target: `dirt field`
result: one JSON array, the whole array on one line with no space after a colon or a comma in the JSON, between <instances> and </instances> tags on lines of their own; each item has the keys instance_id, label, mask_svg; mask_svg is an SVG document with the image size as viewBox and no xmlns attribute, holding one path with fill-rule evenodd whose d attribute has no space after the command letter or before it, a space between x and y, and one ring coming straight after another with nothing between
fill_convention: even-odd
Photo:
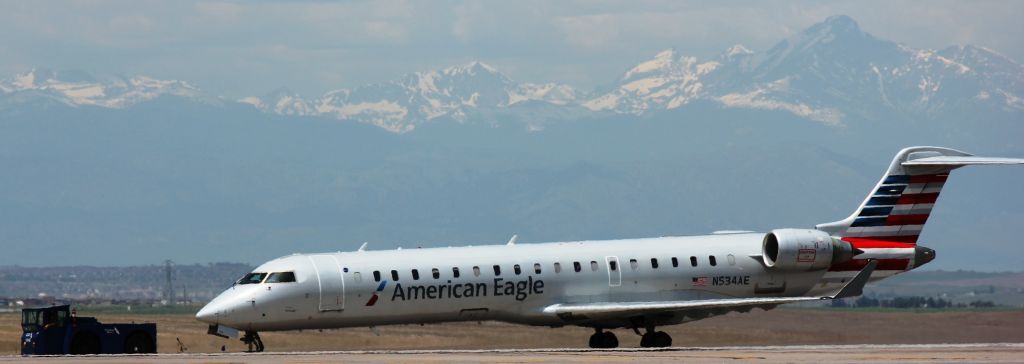
<instances>
[{"instance_id":1,"label":"dirt field","mask_svg":"<svg viewBox=\"0 0 1024 364\"><path fill-rule=\"evenodd\" d=\"M673 346L695 347L769 345L915 344L948 343L1024 342L1024 311L989 311L975 312L955 311L926 313L910 312L867 312L800 309L778 309L766 312L757 310L744 314L735 313L692 323L664 328L674 337ZM554 329L485 322L379 327L380 337L367 328L261 334L268 351L293 351L401 349L465 349L585 347L591 330L571 327ZM96 315L103 322L157 322L159 351L163 353L178 353L177 338L188 347L188 352L220 352L222 344L228 352L244 351L244 346L237 340L222 339L204 334L207 328L189 315ZM20 330L18 314L1 314L0 319L0 354L18 354ZM622 347L638 347L639 337L628 330L616 330Z\"/></svg>"}]
</instances>

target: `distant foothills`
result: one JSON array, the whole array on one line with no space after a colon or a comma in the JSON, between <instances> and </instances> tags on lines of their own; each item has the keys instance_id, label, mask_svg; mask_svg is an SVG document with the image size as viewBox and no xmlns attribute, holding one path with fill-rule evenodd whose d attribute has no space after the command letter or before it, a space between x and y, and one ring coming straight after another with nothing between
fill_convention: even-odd
<instances>
[{"instance_id":1,"label":"distant foothills","mask_svg":"<svg viewBox=\"0 0 1024 364\"><path fill-rule=\"evenodd\" d=\"M243 104L267 113L299 117L318 117L367 123L395 132L409 132L432 122L486 123L513 122L529 131L540 131L551 121L581 119L603 114L640 116L708 104L721 108L782 111L806 120L838 128L860 120L915 119L924 120L946 115L999 114L1019 115L1024 109L1024 70L1018 62L990 49L970 45L954 46L938 50L916 48L878 38L862 31L854 20L846 16L833 16L781 41L767 51L759 52L735 44L713 59L701 60L670 48L628 69L607 86L586 91L561 83L517 83L493 67L478 61L442 69L407 74L399 79L348 89L334 90L310 99L281 88L262 96L252 96L234 100L201 91L200 83L135 76L95 77L83 71L31 70L0 82L0 110L42 102L121 109L156 101L168 95L210 105Z\"/></svg>"},{"instance_id":2,"label":"distant foothills","mask_svg":"<svg viewBox=\"0 0 1024 364\"><path fill-rule=\"evenodd\" d=\"M19 304L40 305L63 302L98 305L164 306L171 304L195 306L207 302L235 280L251 270L253 266L236 263L171 265L172 302L168 302L166 265L115 267L70 266L66 267L34 267L0 266L0 308L17 308ZM981 307L978 302L986 302L1001 306L1024 307L1024 272L926 271L912 271L867 287L865 296L858 300L848 300L832 306L841 307L858 304L865 307L887 306L902 307L901 303L916 303L906 299L919 297L943 303L949 306Z\"/></svg>"}]
</instances>

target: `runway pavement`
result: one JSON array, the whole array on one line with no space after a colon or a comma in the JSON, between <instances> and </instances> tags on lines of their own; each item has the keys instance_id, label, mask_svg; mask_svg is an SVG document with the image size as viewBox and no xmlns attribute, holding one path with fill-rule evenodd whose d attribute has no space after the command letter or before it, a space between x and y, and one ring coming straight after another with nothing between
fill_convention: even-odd
<instances>
[{"instance_id":1,"label":"runway pavement","mask_svg":"<svg viewBox=\"0 0 1024 364\"><path fill-rule=\"evenodd\" d=\"M190 362L217 363L283 363L341 362L352 363L377 362L478 362L505 363L532 362L660 362L684 360L690 362L715 362L732 361L767 363L802 362L885 362L918 363L943 362L1011 363L1024 361L1024 343L990 343L980 344L878 345L711 347L684 347L661 349L606 349L598 350L571 348L561 349L453 350L347 351L327 352L208 353L140 355L54 356L29 357L11 356L0 357L0 362L61 363L76 362L109 363L167 363Z\"/></svg>"}]
</instances>

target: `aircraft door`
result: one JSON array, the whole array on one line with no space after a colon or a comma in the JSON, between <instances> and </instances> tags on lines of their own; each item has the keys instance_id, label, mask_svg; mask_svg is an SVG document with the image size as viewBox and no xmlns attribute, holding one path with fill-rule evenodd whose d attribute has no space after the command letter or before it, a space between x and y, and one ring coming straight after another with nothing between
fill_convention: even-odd
<instances>
[{"instance_id":1,"label":"aircraft door","mask_svg":"<svg viewBox=\"0 0 1024 364\"><path fill-rule=\"evenodd\" d=\"M618 260L616 256L606 256L606 265L608 273L609 283L609 287L616 287L621 285L621 268L619 264Z\"/></svg>"},{"instance_id":2,"label":"aircraft door","mask_svg":"<svg viewBox=\"0 0 1024 364\"><path fill-rule=\"evenodd\" d=\"M320 297L319 306L319 311L336 311L344 309L344 280L342 270L339 263L335 257L331 255L311 255L309 258L315 269L318 281Z\"/></svg>"}]
</instances>

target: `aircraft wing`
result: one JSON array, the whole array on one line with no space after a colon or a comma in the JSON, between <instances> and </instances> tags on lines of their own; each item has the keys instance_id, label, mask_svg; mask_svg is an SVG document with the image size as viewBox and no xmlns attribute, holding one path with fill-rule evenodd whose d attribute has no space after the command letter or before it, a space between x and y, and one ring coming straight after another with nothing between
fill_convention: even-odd
<instances>
[{"instance_id":1,"label":"aircraft wing","mask_svg":"<svg viewBox=\"0 0 1024 364\"><path fill-rule=\"evenodd\" d=\"M860 295L871 274L877 265L877 261L872 260L849 282L834 294L829 296L813 297L772 297L671 301L629 302L607 302L572 304L556 304L545 307L543 312L556 315L568 320L579 319L587 319L614 316L618 317L661 312L696 310L733 309L740 309L758 307L771 307L781 304L814 301L852 297Z\"/></svg>"}]
</instances>

